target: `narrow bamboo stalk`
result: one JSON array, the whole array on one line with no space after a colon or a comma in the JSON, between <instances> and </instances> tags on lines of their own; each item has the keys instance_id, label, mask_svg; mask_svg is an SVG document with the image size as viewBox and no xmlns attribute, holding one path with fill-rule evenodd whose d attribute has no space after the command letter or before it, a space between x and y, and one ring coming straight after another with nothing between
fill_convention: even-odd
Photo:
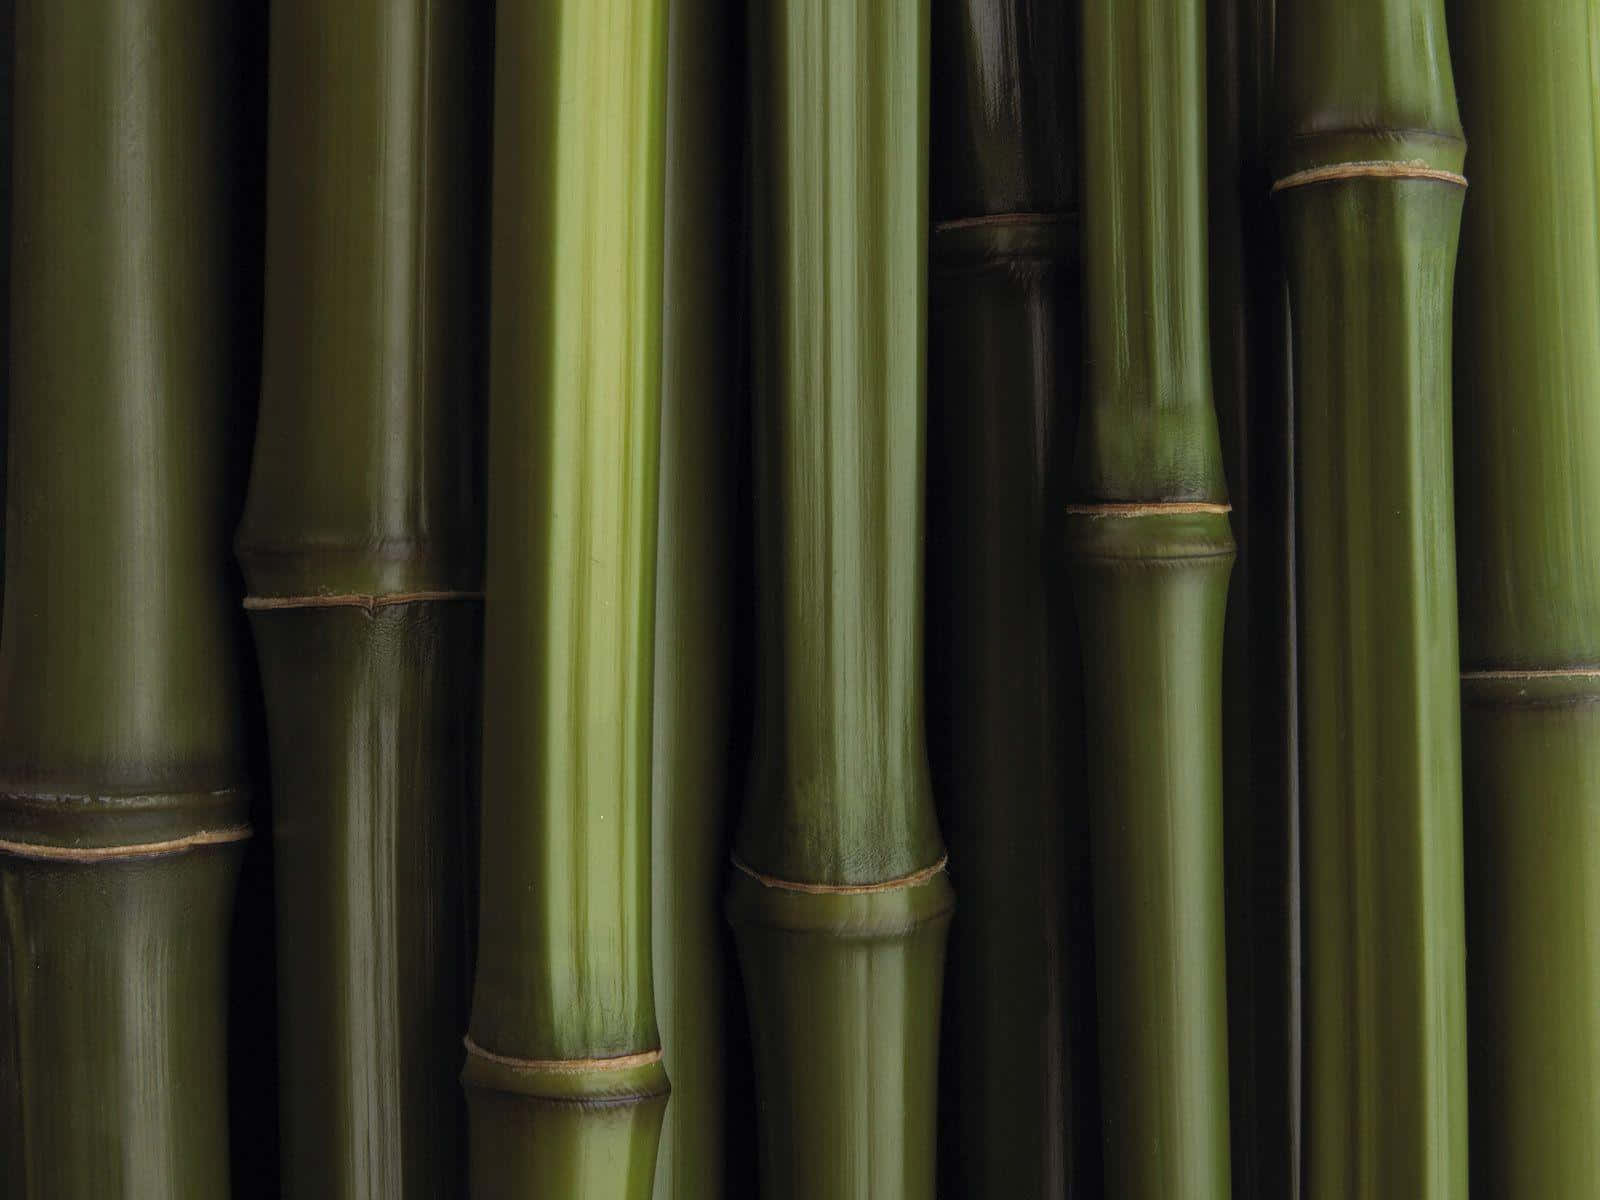
<instances>
[{"instance_id":1,"label":"narrow bamboo stalk","mask_svg":"<svg viewBox=\"0 0 1600 1200\"><path fill-rule=\"evenodd\" d=\"M1084 187L1088 381L1077 433L1064 533L1081 638L1090 785L1096 958L1107 1194L1125 1198L1226 1197L1230 1181L1222 860L1221 650L1228 577L1234 554L1209 375L1206 251L1203 7L1197 0L1085 0L1082 43L1085 128Z\"/></svg>"},{"instance_id":2,"label":"narrow bamboo stalk","mask_svg":"<svg viewBox=\"0 0 1600 1200\"><path fill-rule=\"evenodd\" d=\"M1238 558L1230 582L1224 642L1223 690L1225 849L1233 1187L1240 1200L1284 1200L1298 1195L1299 1170L1298 787L1294 674L1293 457L1286 348L1287 309L1268 166L1275 0L1210 0L1208 7L1208 107L1211 348L1223 461L1229 485Z\"/></svg>"},{"instance_id":3,"label":"narrow bamboo stalk","mask_svg":"<svg viewBox=\"0 0 1600 1200\"><path fill-rule=\"evenodd\" d=\"M1072 435L1079 380L1079 296L1077 7L1054 0L935 0L932 15L932 261L929 351L928 723L934 785L963 903L951 927L942 1040L940 1190L953 1197L1098 1195L1100 1146L1095 1058L1092 932L1076 632L1040 550L1046 514L1061 503L1063 481L1048 470Z\"/></svg>"},{"instance_id":4,"label":"narrow bamboo stalk","mask_svg":"<svg viewBox=\"0 0 1600 1200\"><path fill-rule=\"evenodd\" d=\"M650 1197L667 1088L652 997L650 808L667 29L665 0L559 0L498 5L492 248L490 422L479 951L464 1081L470 1105L470 1185L474 1197Z\"/></svg>"},{"instance_id":5,"label":"narrow bamboo stalk","mask_svg":"<svg viewBox=\"0 0 1600 1200\"><path fill-rule=\"evenodd\" d=\"M1278 104L1289 134L1276 169L1293 310L1300 590L1305 942L1305 1194L1315 1200L1375 1197L1440 1198L1466 1195L1466 1092L1460 753L1450 405L1451 291L1464 184L1459 174L1464 154L1440 0L1321 0L1284 9L1279 43Z\"/></svg>"},{"instance_id":6,"label":"narrow bamboo stalk","mask_svg":"<svg viewBox=\"0 0 1600 1200\"><path fill-rule=\"evenodd\" d=\"M467 989L467 909L463 868L475 740L481 539L473 334L477 200L473 129L486 26L480 5L434 0L365 0L328 6L316 0L281 0L272 6L266 302L262 399L249 497L237 542L267 701L272 754L278 913L283 1180L290 1194L338 1197L457 1197L462 1189L464 1112L455 1086Z\"/></svg>"},{"instance_id":7,"label":"narrow bamboo stalk","mask_svg":"<svg viewBox=\"0 0 1600 1200\"><path fill-rule=\"evenodd\" d=\"M1600 1176L1600 949L1594 942L1600 922L1600 228L1600 197L1591 152L1600 131L1594 100L1600 61L1600 11L1583 0L1554 0L1532 7L1498 0L1461 11L1452 29L1464 114L1473 135L1471 200L1466 204L1457 302L1456 407L1463 722L1466 792L1471 1181L1474 1194L1520 1200L1572 1200L1593 1195Z\"/></svg>"},{"instance_id":8,"label":"narrow bamboo stalk","mask_svg":"<svg viewBox=\"0 0 1600 1200\"><path fill-rule=\"evenodd\" d=\"M728 901L747 988L760 1096L761 1178L765 1200L933 1196L940 976L952 896L929 788L922 705L923 490L929 26L927 0L780 0L749 8L753 203L753 294L760 667L754 754Z\"/></svg>"},{"instance_id":9,"label":"narrow bamboo stalk","mask_svg":"<svg viewBox=\"0 0 1600 1200\"><path fill-rule=\"evenodd\" d=\"M229 470L246 400L235 392L248 345L233 320L235 270L258 250L236 237L234 87L250 76L235 56L233 8L199 0L24 0L15 7L13 266L10 449L5 633L0 639L0 1032L0 1157L7 1196L55 1200L229 1195L226 1059L228 935L240 846L249 833L226 535L239 498Z\"/></svg>"},{"instance_id":10,"label":"narrow bamboo stalk","mask_svg":"<svg viewBox=\"0 0 1600 1200\"><path fill-rule=\"evenodd\" d=\"M750 1194L754 1186L748 1070L731 1034L741 1021L728 929L718 903L725 878L730 811L735 550L734 431L745 427L735 400L742 359L739 275L744 18L732 0L673 0L668 52L663 356L653 755L653 927L655 998L665 1064L674 1086L662 1129L654 1192L656 1200L709 1200Z\"/></svg>"}]
</instances>

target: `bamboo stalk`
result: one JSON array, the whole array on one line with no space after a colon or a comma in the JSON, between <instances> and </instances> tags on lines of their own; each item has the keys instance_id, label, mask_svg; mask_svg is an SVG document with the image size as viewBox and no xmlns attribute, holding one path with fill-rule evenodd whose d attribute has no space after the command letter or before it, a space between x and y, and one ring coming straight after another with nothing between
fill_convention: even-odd
<instances>
[{"instance_id":1,"label":"bamboo stalk","mask_svg":"<svg viewBox=\"0 0 1600 1200\"><path fill-rule=\"evenodd\" d=\"M1305 953L1305 1194L1310 1197L1457 1197L1467 1194L1461 792L1450 397L1451 291L1464 184L1459 174L1464 151L1439 0L1328 1L1284 10L1279 44L1278 105L1290 132L1276 168L1293 309L1301 630Z\"/></svg>"},{"instance_id":2,"label":"bamboo stalk","mask_svg":"<svg viewBox=\"0 0 1600 1200\"><path fill-rule=\"evenodd\" d=\"M743 17L731 0L674 0L670 15L667 97L666 220L653 755L653 925L655 997L664 1061L674 1087L662 1129L655 1183L655 1200L706 1200L750 1194L754 1186L753 1155L746 1153L751 1108L747 1065L733 1032L742 1020L731 960L731 936L720 911L730 821L733 651L735 551L734 430L744 428L735 399L741 364L740 277Z\"/></svg>"},{"instance_id":3,"label":"bamboo stalk","mask_svg":"<svg viewBox=\"0 0 1600 1200\"><path fill-rule=\"evenodd\" d=\"M649 1197L667 1091L652 995L650 809L667 25L664 0L560 0L498 5L492 249L490 419L479 950L464 1081L469 1102L471 1191L474 1196Z\"/></svg>"},{"instance_id":4,"label":"bamboo stalk","mask_svg":"<svg viewBox=\"0 0 1600 1200\"><path fill-rule=\"evenodd\" d=\"M249 830L226 533L239 499L229 469L244 403L234 390L248 351L233 318L235 272L255 249L237 237L235 92L251 75L236 56L232 7L192 0L22 1L15 8L13 232L11 378L6 609L0 646L0 1031L0 1151L6 1195L53 1200L229 1194L226 1058L228 936L240 847Z\"/></svg>"},{"instance_id":5,"label":"bamboo stalk","mask_svg":"<svg viewBox=\"0 0 1600 1200\"><path fill-rule=\"evenodd\" d=\"M1297 1195L1300 1181L1298 799L1294 630L1292 421L1287 387L1286 306L1268 164L1275 0L1210 0L1208 7L1208 108L1211 347L1223 463L1229 481L1237 559L1230 583L1224 641L1223 692L1225 849L1233 1186L1239 1199L1282 1200Z\"/></svg>"},{"instance_id":6,"label":"bamboo stalk","mask_svg":"<svg viewBox=\"0 0 1600 1200\"><path fill-rule=\"evenodd\" d=\"M1594 106L1600 16L1589 2L1553 0L1535 7L1502 3L1475 5L1452 25L1463 110L1473 135L1473 186L1464 217L1455 360L1463 723L1466 791L1471 1184L1476 1195L1553 1200L1592 1196L1600 1173L1600 1089L1600 953L1593 941L1600 914L1600 553L1600 240L1595 217L1600 198L1589 150L1600 131Z\"/></svg>"},{"instance_id":7,"label":"bamboo stalk","mask_svg":"<svg viewBox=\"0 0 1600 1200\"><path fill-rule=\"evenodd\" d=\"M1228 1093L1222 863L1221 649L1227 582L1234 554L1210 383L1207 312L1203 9L1187 0L1085 0L1083 27L1084 186L1088 380L1077 432L1064 536L1081 638L1089 770L1106 1193L1120 1197L1221 1197L1229 1194Z\"/></svg>"},{"instance_id":8,"label":"bamboo stalk","mask_svg":"<svg viewBox=\"0 0 1600 1200\"><path fill-rule=\"evenodd\" d=\"M940 979L952 897L929 789L922 709L922 569L929 25L927 1L782 0L750 8L754 290L753 294L760 667L754 753L728 902L748 992L759 1089L762 1193L765 1198L932 1197Z\"/></svg>"},{"instance_id":9,"label":"bamboo stalk","mask_svg":"<svg viewBox=\"0 0 1600 1200\"><path fill-rule=\"evenodd\" d=\"M1076 635L1057 580L1040 555L1045 515L1061 503L1063 481L1048 471L1071 436L1078 390L1079 302L1077 7L1052 0L939 0L933 5L931 154L933 227L929 351L928 724L934 783L963 904L951 927L942 1040L941 1181L951 1197L1098 1195L1099 1136L1095 1068L1092 930Z\"/></svg>"},{"instance_id":10,"label":"bamboo stalk","mask_svg":"<svg viewBox=\"0 0 1600 1200\"><path fill-rule=\"evenodd\" d=\"M262 401L249 497L238 538L268 708L272 753L278 914L283 1178L290 1193L336 1197L457 1197L462 1189L464 1112L455 1084L467 992L468 912L464 871L475 738L482 539L472 322L475 311L475 85L486 29L480 5L379 0L327 5L311 0L284 0L272 6L266 305Z\"/></svg>"}]
</instances>

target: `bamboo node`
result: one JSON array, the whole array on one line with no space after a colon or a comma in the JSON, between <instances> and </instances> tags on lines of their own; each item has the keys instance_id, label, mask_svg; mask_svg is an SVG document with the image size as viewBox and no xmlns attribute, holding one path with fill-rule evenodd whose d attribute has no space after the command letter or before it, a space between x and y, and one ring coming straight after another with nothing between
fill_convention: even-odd
<instances>
[{"instance_id":1,"label":"bamboo node","mask_svg":"<svg viewBox=\"0 0 1600 1200\"><path fill-rule=\"evenodd\" d=\"M1227 514L1232 512L1232 504L1227 502L1173 501L1169 502L1114 502L1069 504L1064 507L1067 515L1083 515L1101 517L1122 517L1126 518L1178 514Z\"/></svg>"},{"instance_id":2,"label":"bamboo node","mask_svg":"<svg viewBox=\"0 0 1600 1200\"><path fill-rule=\"evenodd\" d=\"M380 608L418 603L445 601L482 601L482 591L424 590L415 592L380 594L339 594L288 596L247 596L242 603L245 611L263 611L279 609L354 607L370 612Z\"/></svg>"},{"instance_id":3,"label":"bamboo node","mask_svg":"<svg viewBox=\"0 0 1600 1200\"><path fill-rule=\"evenodd\" d=\"M495 1053L478 1045L469 1034L462 1039L468 1054L513 1070L532 1073L576 1075L612 1071L622 1071L659 1064L663 1058L660 1048L638 1053L611 1057L575 1059L524 1059Z\"/></svg>"},{"instance_id":4,"label":"bamboo node","mask_svg":"<svg viewBox=\"0 0 1600 1200\"><path fill-rule=\"evenodd\" d=\"M1530 680L1584 678L1589 677L1600 678L1600 667L1565 667L1563 668L1531 669L1487 669L1463 671L1460 676L1464 680Z\"/></svg>"},{"instance_id":5,"label":"bamboo node","mask_svg":"<svg viewBox=\"0 0 1600 1200\"><path fill-rule=\"evenodd\" d=\"M1464 188L1468 186L1466 178L1458 173L1432 167L1421 161L1372 160L1344 162L1309 168L1294 172L1275 181L1270 188L1272 193L1313 184L1358 178L1417 179L1433 180Z\"/></svg>"},{"instance_id":6,"label":"bamboo node","mask_svg":"<svg viewBox=\"0 0 1600 1200\"><path fill-rule=\"evenodd\" d=\"M247 825L213 830L204 830L178 838L154 842L120 845L85 847L60 846L0 839L0 854L27 859L85 864L98 862L133 860L174 855L206 846L227 844L246 840L252 836L253 830Z\"/></svg>"},{"instance_id":7,"label":"bamboo node","mask_svg":"<svg viewBox=\"0 0 1600 1200\"><path fill-rule=\"evenodd\" d=\"M739 859L737 855L730 855L731 864L739 871L766 887L780 890L819 895L866 895L913 888L929 881L946 869L949 855L944 855L932 865L906 875L878 883L854 885L826 884L784 880L760 873Z\"/></svg>"}]
</instances>

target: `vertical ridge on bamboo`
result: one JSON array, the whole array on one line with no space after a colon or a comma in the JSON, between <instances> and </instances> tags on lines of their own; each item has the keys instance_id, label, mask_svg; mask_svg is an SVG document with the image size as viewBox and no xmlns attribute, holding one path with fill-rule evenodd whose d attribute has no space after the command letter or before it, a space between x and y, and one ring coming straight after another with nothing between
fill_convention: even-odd
<instances>
[{"instance_id":1,"label":"vertical ridge on bamboo","mask_svg":"<svg viewBox=\"0 0 1600 1200\"><path fill-rule=\"evenodd\" d=\"M1536 7L1497 1L1451 9L1462 109L1472 136L1472 189L1465 209L1456 307L1455 410L1466 832L1468 1023L1472 1192L1515 1200L1572 1200L1592 1196L1600 1173L1600 1024L1600 950L1594 939L1600 924L1600 231L1595 223L1600 197L1591 154L1600 128L1594 102L1600 62L1600 16L1589 2L1554 0Z\"/></svg>"},{"instance_id":2,"label":"vertical ridge on bamboo","mask_svg":"<svg viewBox=\"0 0 1600 1200\"><path fill-rule=\"evenodd\" d=\"M940 1176L951 1197L1098 1195L1099 1134L1089 887L1077 638L1052 561L1040 554L1047 513L1062 500L1062 481L1052 469L1072 435L1079 382L1078 9L1057 0L934 0L932 74L927 629L929 740L935 792L963 905L951 925L943 1025Z\"/></svg>"},{"instance_id":3,"label":"vertical ridge on bamboo","mask_svg":"<svg viewBox=\"0 0 1600 1200\"><path fill-rule=\"evenodd\" d=\"M0 636L0 1066L1 1156L6 1194L36 1200L229 1195L226 1062L228 940L240 846L250 833L227 536L239 499L230 471L247 401L236 393L245 353L233 315L235 273L253 250L236 237L233 185L238 165L233 86L249 72L237 60L233 8L197 0L23 0L15 6L12 283L11 392L4 634Z\"/></svg>"},{"instance_id":4,"label":"vertical ridge on bamboo","mask_svg":"<svg viewBox=\"0 0 1600 1200\"><path fill-rule=\"evenodd\" d=\"M1286 1200L1298 1194L1299 1170L1298 785L1295 717L1292 427L1287 380L1285 289L1270 184L1271 94L1276 0L1209 0L1207 33L1211 340L1215 396L1238 557L1230 581L1224 648L1224 824L1234 1190L1240 1200Z\"/></svg>"},{"instance_id":5,"label":"vertical ridge on bamboo","mask_svg":"<svg viewBox=\"0 0 1600 1200\"><path fill-rule=\"evenodd\" d=\"M765 1200L897 1197L919 1200L933 1196L939 1004L945 938L953 900L930 792L923 723L922 620L929 19L927 0L781 0L749 9L755 427L760 655L755 744L728 901L747 989L760 1097L761 1177Z\"/></svg>"},{"instance_id":6,"label":"vertical ridge on bamboo","mask_svg":"<svg viewBox=\"0 0 1600 1200\"><path fill-rule=\"evenodd\" d=\"M1287 132L1275 169L1290 285L1293 334L1300 618L1304 898L1305 1194L1312 1200L1389 1197L1441 1200L1467 1192L1467 1107L1460 733L1451 440L1451 297L1464 182L1463 150L1441 0L1319 0L1287 7L1281 15L1276 94Z\"/></svg>"},{"instance_id":7,"label":"vertical ridge on bamboo","mask_svg":"<svg viewBox=\"0 0 1600 1200\"><path fill-rule=\"evenodd\" d=\"M478 375L474 356L480 191L473 154L476 82L487 45L483 8L473 3L281 0L271 6L267 260L263 386L248 501L237 540L266 696L272 759L279 946L282 1164L291 1194L391 1199L459 1196L464 1178L464 1110L456 1084L468 984L467 860L475 736L482 544Z\"/></svg>"},{"instance_id":8,"label":"vertical ridge on bamboo","mask_svg":"<svg viewBox=\"0 0 1600 1200\"><path fill-rule=\"evenodd\" d=\"M663 1125L655 1182L655 1200L717 1200L725 1194L741 1195L752 1183L730 1169L730 1159L745 1159L736 1131L750 1116L728 1044L738 1020L728 932L719 901L725 877L731 787L733 579L735 575L734 430L746 427L735 406L741 362L740 265L744 22L733 0L673 0L669 20L663 348L653 756L653 927L655 998L664 1062L674 1087Z\"/></svg>"},{"instance_id":9,"label":"vertical ridge on bamboo","mask_svg":"<svg viewBox=\"0 0 1600 1200\"><path fill-rule=\"evenodd\" d=\"M1234 555L1210 378L1206 265L1204 8L1197 0L1084 0L1082 25L1087 379L1076 437L1062 533L1080 633L1091 810L1096 969L1106 1193L1128 1199L1226 1197L1230 1186L1222 835L1221 655L1228 578Z\"/></svg>"},{"instance_id":10,"label":"vertical ridge on bamboo","mask_svg":"<svg viewBox=\"0 0 1600 1200\"><path fill-rule=\"evenodd\" d=\"M473 1197L649 1198L667 1092L653 1002L651 926L651 762L662 287L667 21L665 0L561 0L498 4L496 48L480 909L478 953L466 1067Z\"/></svg>"}]
</instances>

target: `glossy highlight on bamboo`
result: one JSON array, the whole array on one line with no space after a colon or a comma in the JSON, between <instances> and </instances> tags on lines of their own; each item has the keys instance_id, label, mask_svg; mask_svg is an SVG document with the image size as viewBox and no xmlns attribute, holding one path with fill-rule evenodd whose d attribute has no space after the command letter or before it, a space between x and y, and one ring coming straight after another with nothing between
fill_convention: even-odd
<instances>
[{"instance_id":1,"label":"glossy highlight on bamboo","mask_svg":"<svg viewBox=\"0 0 1600 1200\"><path fill-rule=\"evenodd\" d=\"M651 1196L659 1132L668 1092L653 1004L651 924L651 762L662 287L667 7L663 0L562 0L497 5L491 277L490 374L479 942L464 1083L469 1101L469 1184L473 1197L645 1198Z\"/></svg>"}]
</instances>

